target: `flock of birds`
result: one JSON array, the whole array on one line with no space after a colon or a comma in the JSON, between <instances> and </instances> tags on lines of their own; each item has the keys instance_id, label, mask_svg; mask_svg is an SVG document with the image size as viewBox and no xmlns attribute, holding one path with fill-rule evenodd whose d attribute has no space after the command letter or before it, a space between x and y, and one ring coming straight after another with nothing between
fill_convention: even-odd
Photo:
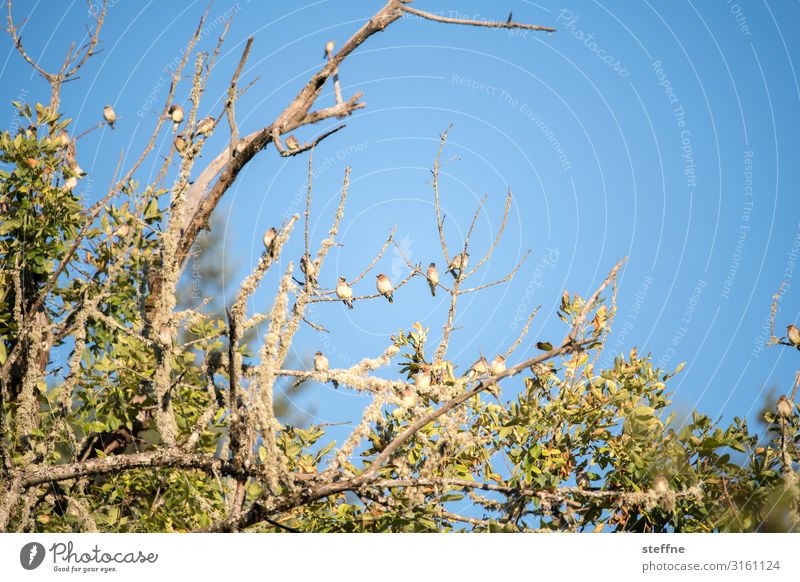
<instances>
[{"instance_id":1,"label":"flock of birds","mask_svg":"<svg viewBox=\"0 0 800 582\"><path fill-rule=\"evenodd\" d=\"M490 363L483 355L469 369L465 377L472 379L501 374L507 370L504 356L498 354ZM183 154L190 143L182 133L177 133L177 129L184 119L184 111L180 104L171 104L166 115L173 121L173 130L176 134L173 144L179 154ZM353 291L345 277L339 277L334 293L348 309L353 309ZM381 273L376 276L376 287L379 294L386 298L389 303L394 303L393 295L395 290L391 280L385 274ZM469 254L463 251L450 261L446 273L450 273L456 280L467 267ZM300 261L300 268L310 285L317 285L317 269L309 254L304 254ZM430 386L432 382L432 367L428 364L422 364L419 371L412 376L415 386L423 388ZM192 137L199 136L207 137L214 129L215 119L210 116L198 120ZM426 272L426 276L432 296L436 297L436 288L439 284L439 274L435 262L431 262ZM272 227L263 235L263 243L270 256L274 256L274 245L277 235L276 227ZM314 371L325 372L329 371L329 360L322 352L317 351L314 357ZM104 105L103 118L110 128L114 130L117 116L111 105ZM285 140L290 150L299 148L300 144L293 135ZM333 48L326 46L326 54Z\"/></svg>"},{"instance_id":2,"label":"flock of birds","mask_svg":"<svg viewBox=\"0 0 800 582\"><path fill-rule=\"evenodd\" d=\"M208 116L201 119L196 123L192 138L199 136L206 137L211 133L215 126L216 121L213 116ZM180 104L171 104L168 110L166 118L170 119L173 123L173 132L176 133L179 126L183 121L185 116L184 110ZM191 140L187 139L183 133L178 133L172 142L178 153L182 155L185 151ZM106 123L111 129L115 129L115 124L117 120L117 116L113 108L107 104L103 110L103 117ZM300 147L298 142L297 148Z\"/></svg>"},{"instance_id":3,"label":"flock of birds","mask_svg":"<svg viewBox=\"0 0 800 582\"><path fill-rule=\"evenodd\" d=\"M207 137L213 130L216 124L216 120L212 115L201 119L196 123L194 131L190 137L192 139L197 136ZM182 106L178 104L171 104L167 113L167 118L171 119L173 123L173 133L176 133L179 126L183 121L185 115ZM186 137L184 133L180 133L173 139L173 144L178 153L182 155L185 151L191 140ZM117 117L115 112L111 105L105 104L103 112L103 118L108 125L114 130ZM285 144L290 152L295 152L303 147L294 135L290 135L285 139ZM324 58L331 60L333 57L334 41L328 41L325 46Z\"/></svg>"},{"instance_id":4,"label":"flock of birds","mask_svg":"<svg viewBox=\"0 0 800 582\"><path fill-rule=\"evenodd\" d=\"M499 354L490 362L483 356L470 367L466 375L467 379L475 379L491 375L495 376L506 371L505 356ZM339 276L335 290L335 294L349 310L354 308L352 287L348 284L346 278ZM313 286L317 285L317 269L313 261L307 253L300 258L300 267L308 284ZM386 298L389 303L393 303L394 286L389 278L385 274L381 273L376 276L376 288L379 294ZM467 267L469 254L463 251L450 261L446 273L450 273L456 280ZM420 371L412 376L415 385L424 388L430 386L432 381L432 367L428 364L421 364ZM275 243L277 236L277 229L272 227L265 232L262 241L266 251L272 258L275 254ZM435 291L439 283L439 275L436 265L433 261L428 268L426 276L432 295L436 295ZM314 358L314 370L318 372L329 372L329 359L320 351L316 351Z\"/></svg>"},{"instance_id":5,"label":"flock of birds","mask_svg":"<svg viewBox=\"0 0 800 582\"><path fill-rule=\"evenodd\" d=\"M483 356L470 367L466 375L469 379L501 374L507 370L504 356L498 355L490 362ZM336 295L349 309L353 309L353 290L344 277L339 277L335 290ZM378 293L387 299L389 303L393 303L394 286L385 274L381 273L376 276L376 286ZM464 252L455 256L449 263L447 271L456 280L468 264L468 253ZM310 285L317 285L316 266L307 253L300 260L301 269ZM199 136L207 137L214 130L215 120L212 115L198 120L192 137ZM423 364L418 372L412 376L415 385L424 388L430 386L432 381L431 365ZM173 132L177 132L178 127L184 121L184 109L178 104L171 104L166 115L173 121ZM426 276L432 295L436 296L436 288L439 284L439 275L436 265L433 261L428 268ZM319 350L314 357L314 371L326 373L329 369L329 359ZM783 418L789 418L793 413L793 405L787 397L781 396L778 403L778 413ZM787 328L787 338L790 343L800 351L800 329L791 323ZM264 234L263 243L268 252L273 255L277 231L273 226ZM183 154L190 143L181 132L174 137L173 145L179 154ZM113 131L117 118L114 109L109 105L104 105L103 118ZM300 144L294 136L289 136L285 142L290 150L300 149ZM73 176L69 180L67 185L71 188L77 183L77 178ZM326 47L326 54L329 59L333 46L331 42ZM65 142L70 142L64 131ZM408 396L404 391L404 399Z\"/></svg>"},{"instance_id":6,"label":"flock of birds","mask_svg":"<svg viewBox=\"0 0 800 582\"><path fill-rule=\"evenodd\" d=\"M466 375L467 380L476 380L504 373L507 369L505 358L503 355L497 355L490 363L483 355L470 367ZM422 363L418 372L412 375L412 379L416 387L421 388L428 388L433 383L433 368L430 364ZM321 351L317 351L314 356L313 361L314 372L328 372L330 368L329 360ZM407 396L404 390L404 397Z\"/></svg>"},{"instance_id":7,"label":"flock of birds","mask_svg":"<svg viewBox=\"0 0 800 582\"><path fill-rule=\"evenodd\" d=\"M335 291L336 295L349 309L353 309L353 291L345 277L339 277ZM393 303L394 288L390 279L385 274L381 273L376 276L376 286L378 293L386 298L389 303ZM317 284L317 276L316 267L308 254L304 254L300 260L300 267L308 282L313 286ZM457 279L462 271L467 268L469 253L461 253L453 258L448 266L447 272ZM277 235L276 227L270 227L263 236L263 245L270 256L274 256L274 245ZM426 276L432 295L436 295L436 288L439 283L439 275L436 265L433 261L428 268Z\"/></svg>"}]
</instances>

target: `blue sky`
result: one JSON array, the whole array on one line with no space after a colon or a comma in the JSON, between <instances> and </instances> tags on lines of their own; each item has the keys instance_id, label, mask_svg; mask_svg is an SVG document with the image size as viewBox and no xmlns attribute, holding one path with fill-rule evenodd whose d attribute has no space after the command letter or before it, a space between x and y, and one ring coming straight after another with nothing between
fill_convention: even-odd
<instances>
[{"instance_id":1,"label":"blue sky","mask_svg":"<svg viewBox=\"0 0 800 582\"><path fill-rule=\"evenodd\" d=\"M325 238L346 166L352 166L351 189L339 247L332 250L321 278L330 287L340 273L350 279L364 269L395 224L398 241L413 262L442 262L433 213L430 173L441 131L453 123L440 179L449 245L460 246L479 199L487 193L486 213L479 218L471 247L478 256L495 236L508 187L515 195L508 226L497 253L476 276L478 284L502 278L530 248L531 256L511 283L463 298L449 355L464 369L479 355L502 352L515 338L526 309L542 305L529 338L514 355L514 361L531 356L535 340L560 340L565 328L554 315L563 289L585 293L596 287L619 258L630 256L620 281L618 318L608 344L609 355L635 346L666 370L688 363L672 384L677 409L697 407L713 416L754 418L767 393L788 392L799 361L793 350L763 349L772 293L787 279L777 321L779 334L800 312L800 267L793 262L800 246L800 206L797 198L800 95L794 61L800 61L800 41L788 24L800 20L800 3L588 2L536 3L419 0L414 6L446 16L505 19L511 9L515 20L554 26L557 34L487 30L406 19L373 37L347 60L340 73L345 97L362 90L367 107L346 120L347 128L322 143L315 155L312 244ZM122 149L128 166L149 135L167 92L166 73L194 29L206 4L111 1L100 53L82 70L81 79L65 86L63 108L79 132L100 121L103 104L112 103L120 118L117 131L97 131L80 141L78 161L91 175L81 186L90 200L104 191ZM218 115L227 84L248 36L256 38L242 82L259 79L236 106L242 133L268 125L319 65L326 40L342 44L382 3L328 1L281 3L216 0L201 47L212 51L225 13L236 13L200 113ZM325 336L306 328L296 337L293 365L307 365L317 348L326 352L335 368L383 351L391 334L420 320L436 339L448 307L444 296L431 297L423 279L397 292L396 303L361 302L352 313L335 303L316 304L312 317L333 332ZM271 148L257 156L226 195L221 210L227 256L238 268L224 287L228 299L259 255L263 230L303 208L307 157L280 159ZM15 20L28 19L22 34L28 50L48 68L57 68L70 41L80 38L87 20L84 2L38 2L15 4ZM14 121L10 100L46 101L47 87L14 52L5 35L0 88L6 127ZM292 399L318 422L355 421L365 399L318 385ZM406 271L391 249L376 268L398 280ZM251 309L268 310L275 272L253 299ZM299 229L281 263L299 259L303 242ZM227 135L219 130L209 141L206 160L223 148ZM356 285L356 294L374 291L374 275ZM158 140L159 151L167 152L172 136L165 130ZM157 158L139 173L144 181L159 167ZM303 140L334 122L296 132ZM321 98L321 107L334 103L330 89ZM182 100L188 95L188 79L178 89Z\"/></svg>"}]
</instances>

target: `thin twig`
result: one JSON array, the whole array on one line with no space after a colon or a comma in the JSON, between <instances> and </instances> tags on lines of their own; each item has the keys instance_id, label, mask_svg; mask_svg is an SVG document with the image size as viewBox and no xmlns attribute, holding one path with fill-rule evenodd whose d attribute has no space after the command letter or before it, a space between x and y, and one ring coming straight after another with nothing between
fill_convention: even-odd
<instances>
[{"instance_id":1,"label":"thin twig","mask_svg":"<svg viewBox=\"0 0 800 582\"><path fill-rule=\"evenodd\" d=\"M503 355L503 357L507 359L518 347L526 336L529 330L530 325L538 312L541 306L537 306L529 315L527 320L523 328L520 333L516 339Z\"/></svg>"},{"instance_id":2,"label":"thin twig","mask_svg":"<svg viewBox=\"0 0 800 582\"><path fill-rule=\"evenodd\" d=\"M498 285L508 281L513 277L528 257L531 251L529 249L516 266L503 278L490 283L484 284L474 287L462 290L459 291L459 294L467 294L482 290L486 288Z\"/></svg>"}]
</instances>

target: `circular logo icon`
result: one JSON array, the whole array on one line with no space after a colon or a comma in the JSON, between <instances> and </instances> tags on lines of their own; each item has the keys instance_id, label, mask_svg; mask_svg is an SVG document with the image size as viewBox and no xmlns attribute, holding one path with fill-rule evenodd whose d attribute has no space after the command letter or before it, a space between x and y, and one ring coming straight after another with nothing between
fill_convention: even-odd
<instances>
[{"instance_id":1,"label":"circular logo icon","mask_svg":"<svg viewBox=\"0 0 800 582\"><path fill-rule=\"evenodd\" d=\"M27 570L33 570L40 566L45 557L45 549L43 545L37 542L30 542L23 546L20 552L20 562L23 568Z\"/></svg>"}]
</instances>

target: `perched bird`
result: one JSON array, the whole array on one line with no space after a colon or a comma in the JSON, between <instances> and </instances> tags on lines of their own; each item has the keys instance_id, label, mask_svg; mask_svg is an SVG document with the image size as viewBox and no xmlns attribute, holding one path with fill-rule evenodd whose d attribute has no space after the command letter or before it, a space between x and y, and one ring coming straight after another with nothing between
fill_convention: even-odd
<instances>
[{"instance_id":1,"label":"perched bird","mask_svg":"<svg viewBox=\"0 0 800 582\"><path fill-rule=\"evenodd\" d=\"M188 144L186 140L182 134L177 134L173 141L173 144L177 152L181 155L186 151Z\"/></svg>"},{"instance_id":2,"label":"perched bird","mask_svg":"<svg viewBox=\"0 0 800 582\"><path fill-rule=\"evenodd\" d=\"M489 365L485 357L481 356L470 368L467 373L467 378L473 378L481 376L487 374L489 370Z\"/></svg>"},{"instance_id":3,"label":"perched bird","mask_svg":"<svg viewBox=\"0 0 800 582\"><path fill-rule=\"evenodd\" d=\"M792 417L794 413L794 408L792 403L784 394L778 399L777 406L777 411L779 416L784 419L788 419Z\"/></svg>"},{"instance_id":4,"label":"perched bird","mask_svg":"<svg viewBox=\"0 0 800 582\"><path fill-rule=\"evenodd\" d=\"M213 128L215 119L211 116L207 116L197 122L195 131L195 135L202 135L206 137L210 134Z\"/></svg>"},{"instance_id":5,"label":"perched bird","mask_svg":"<svg viewBox=\"0 0 800 582\"><path fill-rule=\"evenodd\" d=\"M667 478L663 475L657 475L653 481L652 488L658 495L662 495L666 494L669 490L669 484Z\"/></svg>"},{"instance_id":6,"label":"perched bird","mask_svg":"<svg viewBox=\"0 0 800 582\"><path fill-rule=\"evenodd\" d=\"M338 277L338 283L336 289L336 294L338 298L342 299L343 302L348 308L353 309L353 304L352 300L353 294L351 287L347 283L345 277Z\"/></svg>"},{"instance_id":7,"label":"perched bird","mask_svg":"<svg viewBox=\"0 0 800 582\"><path fill-rule=\"evenodd\" d=\"M294 135L289 135L286 140L286 144L287 148L291 151L297 151L300 147L300 143Z\"/></svg>"},{"instance_id":8,"label":"perched bird","mask_svg":"<svg viewBox=\"0 0 800 582\"><path fill-rule=\"evenodd\" d=\"M413 381L415 385L419 388L428 388L431 384L431 370L429 365L423 365L420 370L412 376Z\"/></svg>"},{"instance_id":9,"label":"perched bird","mask_svg":"<svg viewBox=\"0 0 800 582\"><path fill-rule=\"evenodd\" d=\"M74 189L77 185L78 181L78 179L76 176L72 176L66 179L64 183L62 188L66 191L70 191Z\"/></svg>"},{"instance_id":10,"label":"perched bird","mask_svg":"<svg viewBox=\"0 0 800 582\"><path fill-rule=\"evenodd\" d=\"M409 386L404 386L401 396L401 405L405 408L409 408L413 407L416 403L417 398L415 393L413 389Z\"/></svg>"},{"instance_id":11,"label":"perched bird","mask_svg":"<svg viewBox=\"0 0 800 582\"><path fill-rule=\"evenodd\" d=\"M69 135L66 130L62 130L55 138L56 144L61 147L65 147L70 144L70 140Z\"/></svg>"},{"instance_id":12,"label":"perched bird","mask_svg":"<svg viewBox=\"0 0 800 582\"><path fill-rule=\"evenodd\" d=\"M427 272L427 278L430 288L433 297L435 297L436 293L436 286L439 282L439 274L437 270L434 261L429 266Z\"/></svg>"},{"instance_id":13,"label":"perched bird","mask_svg":"<svg viewBox=\"0 0 800 582\"><path fill-rule=\"evenodd\" d=\"M316 271L316 267L314 263L308 254L304 254L300 261L300 267L306 278L307 283L313 286L317 284Z\"/></svg>"},{"instance_id":14,"label":"perched bird","mask_svg":"<svg viewBox=\"0 0 800 582\"><path fill-rule=\"evenodd\" d=\"M496 376L506 371L507 367L505 361L505 357L501 355L497 355L490 364L489 368L492 375Z\"/></svg>"},{"instance_id":15,"label":"perched bird","mask_svg":"<svg viewBox=\"0 0 800 582\"><path fill-rule=\"evenodd\" d=\"M103 115L104 119L109 126L114 129L116 119L116 115L113 109L110 105L106 104L103 111Z\"/></svg>"},{"instance_id":16,"label":"perched bird","mask_svg":"<svg viewBox=\"0 0 800 582\"><path fill-rule=\"evenodd\" d=\"M314 370L318 372L327 372L329 369L329 362L327 358L321 351L317 351L314 356Z\"/></svg>"},{"instance_id":17,"label":"perched bird","mask_svg":"<svg viewBox=\"0 0 800 582\"><path fill-rule=\"evenodd\" d=\"M270 257L274 257L274 243L276 238L277 232L275 227L272 227L264 233L262 241L267 252L269 253Z\"/></svg>"},{"instance_id":18,"label":"perched bird","mask_svg":"<svg viewBox=\"0 0 800 582\"><path fill-rule=\"evenodd\" d=\"M469 254L467 253L462 253L455 256L451 261L448 268L447 272L451 273L454 279L457 279L460 274L467 267Z\"/></svg>"},{"instance_id":19,"label":"perched bird","mask_svg":"<svg viewBox=\"0 0 800 582\"><path fill-rule=\"evenodd\" d=\"M329 371L329 362L326 356L323 355L321 351L316 351L314 358L314 370L318 372L325 372ZM338 388L338 382L335 380L331 380L334 388Z\"/></svg>"},{"instance_id":20,"label":"perched bird","mask_svg":"<svg viewBox=\"0 0 800 582\"><path fill-rule=\"evenodd\" d=\"M112 235L121 239L127 236L130 232L130 225L123 223L118 226L112 233Z\"/></svg>"},{"instance_id":21,"label":"perched bird","mask_svg":"<svg viewBox=\"0 0 800 582\"><path fill-rule=\"evenodd\" d=\"M76 139L69 140L69 138L65 148L65 161L70 165L78 165L76 160L77 156Z\"/></svg>"},{"instance_id":22,"label":"perched bird","mask_svg":"<svg viewBox=\"0 0 800 582\"><path fill-rule=\"evenodd\" d=\"M326 43L325 48L325 52L323 56L323 58L327 58L331 60L334 47L334 41L331 40Z\"/></svg>"},{"instance_id":23,"label":"perched bird","mask_svg":"<svg viewBox=\"0 0 800 582\"><path fill-rule=\"evenodd\" d=\"M389 278L385 275L381 273L377 275L376 280L377 278L376 286L379 293L386 297L389 303L393 303L393 299L392 295L393 291L393 286Z\"/></svg>"},{"instance_id":24,"label":"perched bird","mask_svg":"<svg viewBox=\"0 0 800 582\"><path fill-rule=\"evenodd\" d=\"M172 345L172 332L169 325L164 324L160 327L158 335L159 342L165 345Z\"/></svg>"},{"instance_id":25,"label":"perched bird","mask_svg":"<svg viewBox=\"0 0 800 582\"><path fill-rule=\"evenodd\" d=\"M793 324L787 325L787 335L789 342L796 346L800 347L800 330Z\"/></svg>"},{"instance_id":26,"label":"perched bird","mask_svg":"<svg viewBox=\"0 0 800 582\"><path fill-rule=\"evenodd\" d=\"M168 113L173 122L173 131L177 130L179 124L183 121L184 117L184 111L180 104L171 104L168 110Z\"/></svg>"},{"instance_id":27,"label":"perched bird","mask_svg":"<svg viewBox=\"0 0 800 582\"><path fill-rule=\"evenodd\" d=\"M576 471L576 482L577 486L581 489L591 489L591 480L585 471L581 470Z\"/></svg>"}]
</instances>

